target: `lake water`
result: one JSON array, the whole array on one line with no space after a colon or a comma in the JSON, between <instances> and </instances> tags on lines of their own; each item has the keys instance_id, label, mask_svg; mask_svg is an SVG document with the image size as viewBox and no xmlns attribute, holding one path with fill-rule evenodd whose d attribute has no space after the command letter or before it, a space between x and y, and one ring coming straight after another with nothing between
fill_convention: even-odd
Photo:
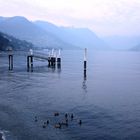
<instances>
[{"instance_id":1,"label":"lake water","mask_svg":"<svg viewBox=\"0 0 140 140\"><path fill-rule=\"evenodd\" d=\"M14 56L14 70L11 72L8 71L8 64L7 57L0 56L0 129L4 134L7 140L139 140L140 138L140 52L88 52L88 59L87 78L84 80L83 73L83 51L62 51L62 65L61 69L52 69L47 67L47 62L34 61L34 72L26 72L26 58L23 56ZM60 129L54 128L54 125L64 119L64 113L74 113L74 119L69 121L69 126L64 126ZM46 128L42 128L43 122L49 119L50 123ZM58 112L61 114L57 117L54 117L54 112ZM77 124L80 118L82 121L82 125ZM36 123L34 116L37 116L38 120Z\"/></svg>"}]
</instances>

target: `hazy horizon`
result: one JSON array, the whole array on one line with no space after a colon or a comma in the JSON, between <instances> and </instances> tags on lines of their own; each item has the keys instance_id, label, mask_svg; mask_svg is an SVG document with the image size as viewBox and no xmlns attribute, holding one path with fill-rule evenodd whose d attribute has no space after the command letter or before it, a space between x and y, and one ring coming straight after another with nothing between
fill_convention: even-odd
<instances>
[{"instance_id":1,"label":"hazy horizon","mask_svg":"<svg viewBox=\"0 0 140 140\"><path fill-rule=\"evenodd\" d=\"M139 26L140 20L139 16L140 12L140 1L138 0L132 0L134 1L126 0L120 0L116 1L108 0L76 0L78 1L70 0L65 1L63 0L55 0L51 1L47 0L34 0L36 1L31 0L29 1L25 0L21 1L17 0L0 0L0 10L1 16L23 16L33 21L36 20L41 20L48 21L57 25L62 26L84 27L86 27L90 29L100 36L112 36L116 35L123 36L138 36L139 34L140 28Z\"/></svg>"}]
</instances>

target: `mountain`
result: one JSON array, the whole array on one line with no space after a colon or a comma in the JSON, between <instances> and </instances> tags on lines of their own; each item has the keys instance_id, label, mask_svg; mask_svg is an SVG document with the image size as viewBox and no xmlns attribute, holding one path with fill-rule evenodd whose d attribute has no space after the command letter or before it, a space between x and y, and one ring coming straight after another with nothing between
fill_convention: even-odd
<instances>
[{"instance_id":1,"label":"mountain","mask_svg":"<svg viewBox=\"0 0 140 140\"><path fill-rule=\"evenodd\" d=\"M93 32L87 28L82 28L66 27L59 27L51 23L44 21L38 21L34 22L34 23L43 29L48 32L52 32L54 35L59 36L59 37L61 40L65 40L66 42L71 43L76 46L82 47L83 48L87 48L99 50L107 50L109 49L108 45Z\"/></svg>"},{"instance_id":2,"label":"mountain","mask_svg":"<svg viewBox=\"0 0 140 140\"><path fill-rule=\"evenodd\" d=\"M13 36L19 39L23 40L27 40L28 42L32 42L35 46L43 48L56 48L71 49L88 48L96 50L108 50L109 48L107 44L101 39L92 31L87 28L83 28L65 27L60 27L48 22L42 21L31 22L24 17L16 16L14 17L0 17L0 31Z\"/></svg>"},{"instance_id":3,"label":"mountain","mask_svg":"<svg viewBox=\"0 0 140 140\"><path fill-rule=\"evenodd\" d=\"M32 48L33 48L33 44L28 42L24 40L20 40L6 34L0 32L0 50L3 51L7 50L9 47L13 49L14 50L28 50Z\"/></svg>"},{"instance_id":4,"label":"mountain","mask_svg":"<svg viewBox=\"0 0 140 140\"><path fill-rule=\"evenodd\" d=\"M40 27L46 31L51 32L57 35L58 36L61 32L60 28L54 24L50 23L51 22L37 20L37 21L34 22L34 24L38 26L39 27Z\"/></svg>"},{"instance_id":5,"label":"mountain","mask_svg":"<svg viewBox=\"0 0 140 140\"><path fill-rule=\"evenodd\" d=\"M5 33L13 36L22 40L26 40L33 43L35 46L45 48L67 48L65 49L73 48L77 48L76 46L69 44L71 43L66 43L66 42L61 40L58 36L55 35L50 32L46 31L39 27L35 25L35 24L23 17L17 16L13 17L5 18L1 17L0 20L0 31L4 32Z\"/></svg>"},{"instance_id":6,"label":"mountain","mask_svg":"<svg viewBox=\"0 0 140 140\"><path fill-rule=\"evenodd\" d=\"M93 32L87 28L72 28L74 27L68 28L62 27L62 29L64 32L64 34L62 36L65 40L69 42L73 42L74 45L78 45L83 48L88 48L98 50L105 50L109 49L107 44L102 40Z\"/></svg>"}]
</instances>

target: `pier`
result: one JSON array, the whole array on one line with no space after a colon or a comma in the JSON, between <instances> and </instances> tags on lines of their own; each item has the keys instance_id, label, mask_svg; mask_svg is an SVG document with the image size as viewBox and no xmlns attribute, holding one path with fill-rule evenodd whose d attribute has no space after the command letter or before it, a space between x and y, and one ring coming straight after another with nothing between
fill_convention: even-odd
<instances>
[{"instance_id":1,"label":"pier","mask_svg":"<svg viewBox=\"0 0 140 140\"><path fill-rule=\"evenodd\" d=\"M0 55L3 55L4 56L8 54L8 63L9 71L13 71L14 69L14 57L18 55L25 56L27 69L27 72L33 72L34 68L34 60L47 62L49 68L56 68L61 69L61 49L57 50L51 49L53 50L48 50L44 52L43 53L38 51L34 51L31 49L30 48L29 52L21 52L15 51L14 53L11 49L10 52L8 49L8 53L6 52L1 53ZM87 50L85 47L84 52L84 62L83 60L84 66L83 68L84 72L84 79L86 79L87 75Z\"/></svg>"},{"instance_id":2,"label":"pier","mask_svg":"<svg viewBox=\"0 0 140 140\"><path fill-rule=\"evenodd\" d=\"M38 51L34 51L31 49L30 48L29 52L21 52L23 53L18 52L14 52L10 49L9 51L8 49L8 59L9 71L13 71L14 67L14 56L18 55L22 55L26 57L27 67L27 71L29 72L33 72L34 66L33 68L34 64L34 60L47 62L48 63L48 67L53 68L55 68L57 66L58 69L62 68L61 67L61 59L60 54L61 50L60 49L58 50L53 50L55 49L49 50L47 50L47 51L43 53ZM3 54L6 55L6 53Z\"/></svg>"}]
</instances>

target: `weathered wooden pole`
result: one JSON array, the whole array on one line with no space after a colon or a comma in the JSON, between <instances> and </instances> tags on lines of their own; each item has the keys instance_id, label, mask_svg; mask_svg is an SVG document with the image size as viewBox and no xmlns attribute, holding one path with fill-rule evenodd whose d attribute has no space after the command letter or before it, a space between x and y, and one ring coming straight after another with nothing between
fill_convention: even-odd
<instances>
[{"instance_id":1,"label":"weathered wooden pole","mask_svg":"<svg viewBox=\"0 0 140 140\"><path fill-rule=\"evenodd\" d=\"M31 72L33 72L33 55L31 55L30 58L31 68Z\"/></svg>"},{"instance_id":2,"label":"weathered wooden pole","mask_svg":"<svg viewBox=\"0 0 140 140\"><path fill-rule=\"evenodd\" d=\"M28 57L27 55L27 70L29 73L30 69L32 73L33 71L33 55L29 55Z\"/></svg>"},{"instance_id":3,"label":"weathered wooden pole","mask_svg":"<svg viewBox=\"0 0 140 140\"><path fill-rule=\"evenodd\" d=\"M87 74L86 75L87 65L87 48L85 48L84 55L84 78L86 78Z\"/></svg>"},{"instance_id":4,"label":"weathered wooden pole","mask_svg":"<svg viewBox=\"0 0 140 140\"><path fill-rule=\"evenodd\" d=\"M30 67L30 59L29 61L30 57L28 55L27 57L27 70L29 73Z\"/></svg>"},{"instance_id":5,"label":"weathered wooden pole","mask_svg":"<svg viewBox=\"0 0 140 140\"><path fill-rule=\"evenodd\" d=\"M34 50L30 49L30 53L27 57L27 70L29 73L30 69L32 73L33 71L33 51Z\"/></svg>"},{"instance_id":6,"label":"weathered wooden pole","mask_svg":"<svg viewBox=\"0 0 140 140\"><path fill-rule=\"evenodd\" d=\"M13 70L13 54L9 54L9 70Z\"/></svg>"},{"instance_id":7,"label":"weathered wooden pole","mask_svg":"<svg viewBox=\"0 0 140 140\"><path fill-rule=\"evenodd\" d=\"M48 67L52 66L51 65L51 60L52 59L48 58Z\"/></svg>"},{"instance_id":8,"label":"weathered wooden pole","mask_svg":"<svg viewBox=\"0 0 140 140\"><path fill-rule=\"evenodd\" d=\"M50 61L51 63L51 67L53 67L54 63L54 49L52 49Z\"/></svg>"},{"instance_id":9,"label":"weathered wooden pole","mask_svg":"<svg viewBox=\"0 0 140 140\"><path fill-rule=\"evenodd\" d=\"M57 58L57 67L60 68L61 68L61 58Z\"/></svg>"},{"instance_id":10,"label":"weathered wooden pole","mask_svg":"<svg viewBox=\"0 0 140 140\"><path fill-rule=\"evenodd\" d=\"M51 54L49 50L48 55L48 67L52 66L51 65Z\"/></svg>"},{"instance_id":11,"label":"weathered wooden pole","mask_svg":"<svg viewBox=\"0 0 140 140\"><path fill-rule=\"evenodd\" d=\"M60 54L60 50L59 48L57 59L57 67L60 68L61 68L61 59Z\"/></svg>"},{"instance_id":12,"label":"weathered wooden pole","mask_svg":"<svg viewBox=\"0 0 140 140\"><path fill-rule=\"evenodd\" d=\"M53 67L57 66L56 65L56 59L57 55L56 57L56 52L54 52L53 57Z\"/></svg>"},{"instance_id":13,"label":"weathered wooden pole","mask_svg":"<svg viewBox=\"0 0 140 140\"><path fill-rule=\"evenodd\" d=\"M56 65L56 57L54 57L54 60L53 67L57 66Z\"/></svg>"},{"instance_id":14,"label":"weathered wooden pole","mask_svg":"<svg viewBox=\"0 0 140 140\"><path fill-rule=\"evenodd\" d=\"M51 62L51 67L53 67L54 62L54 58L52 56L50 60Z\"/></svg>"},{"instance_id":15,"label":"weathered wooden pole","mask_svg":"<svg viewBox=\"0 0 140 140\"><path fill-rule=\"evenodd\" d=\"M13 52L12 47L8 47L7 51L8 49L8 54L9 66L9 70L13 70Z\"/></svg>"}]
</instances>

